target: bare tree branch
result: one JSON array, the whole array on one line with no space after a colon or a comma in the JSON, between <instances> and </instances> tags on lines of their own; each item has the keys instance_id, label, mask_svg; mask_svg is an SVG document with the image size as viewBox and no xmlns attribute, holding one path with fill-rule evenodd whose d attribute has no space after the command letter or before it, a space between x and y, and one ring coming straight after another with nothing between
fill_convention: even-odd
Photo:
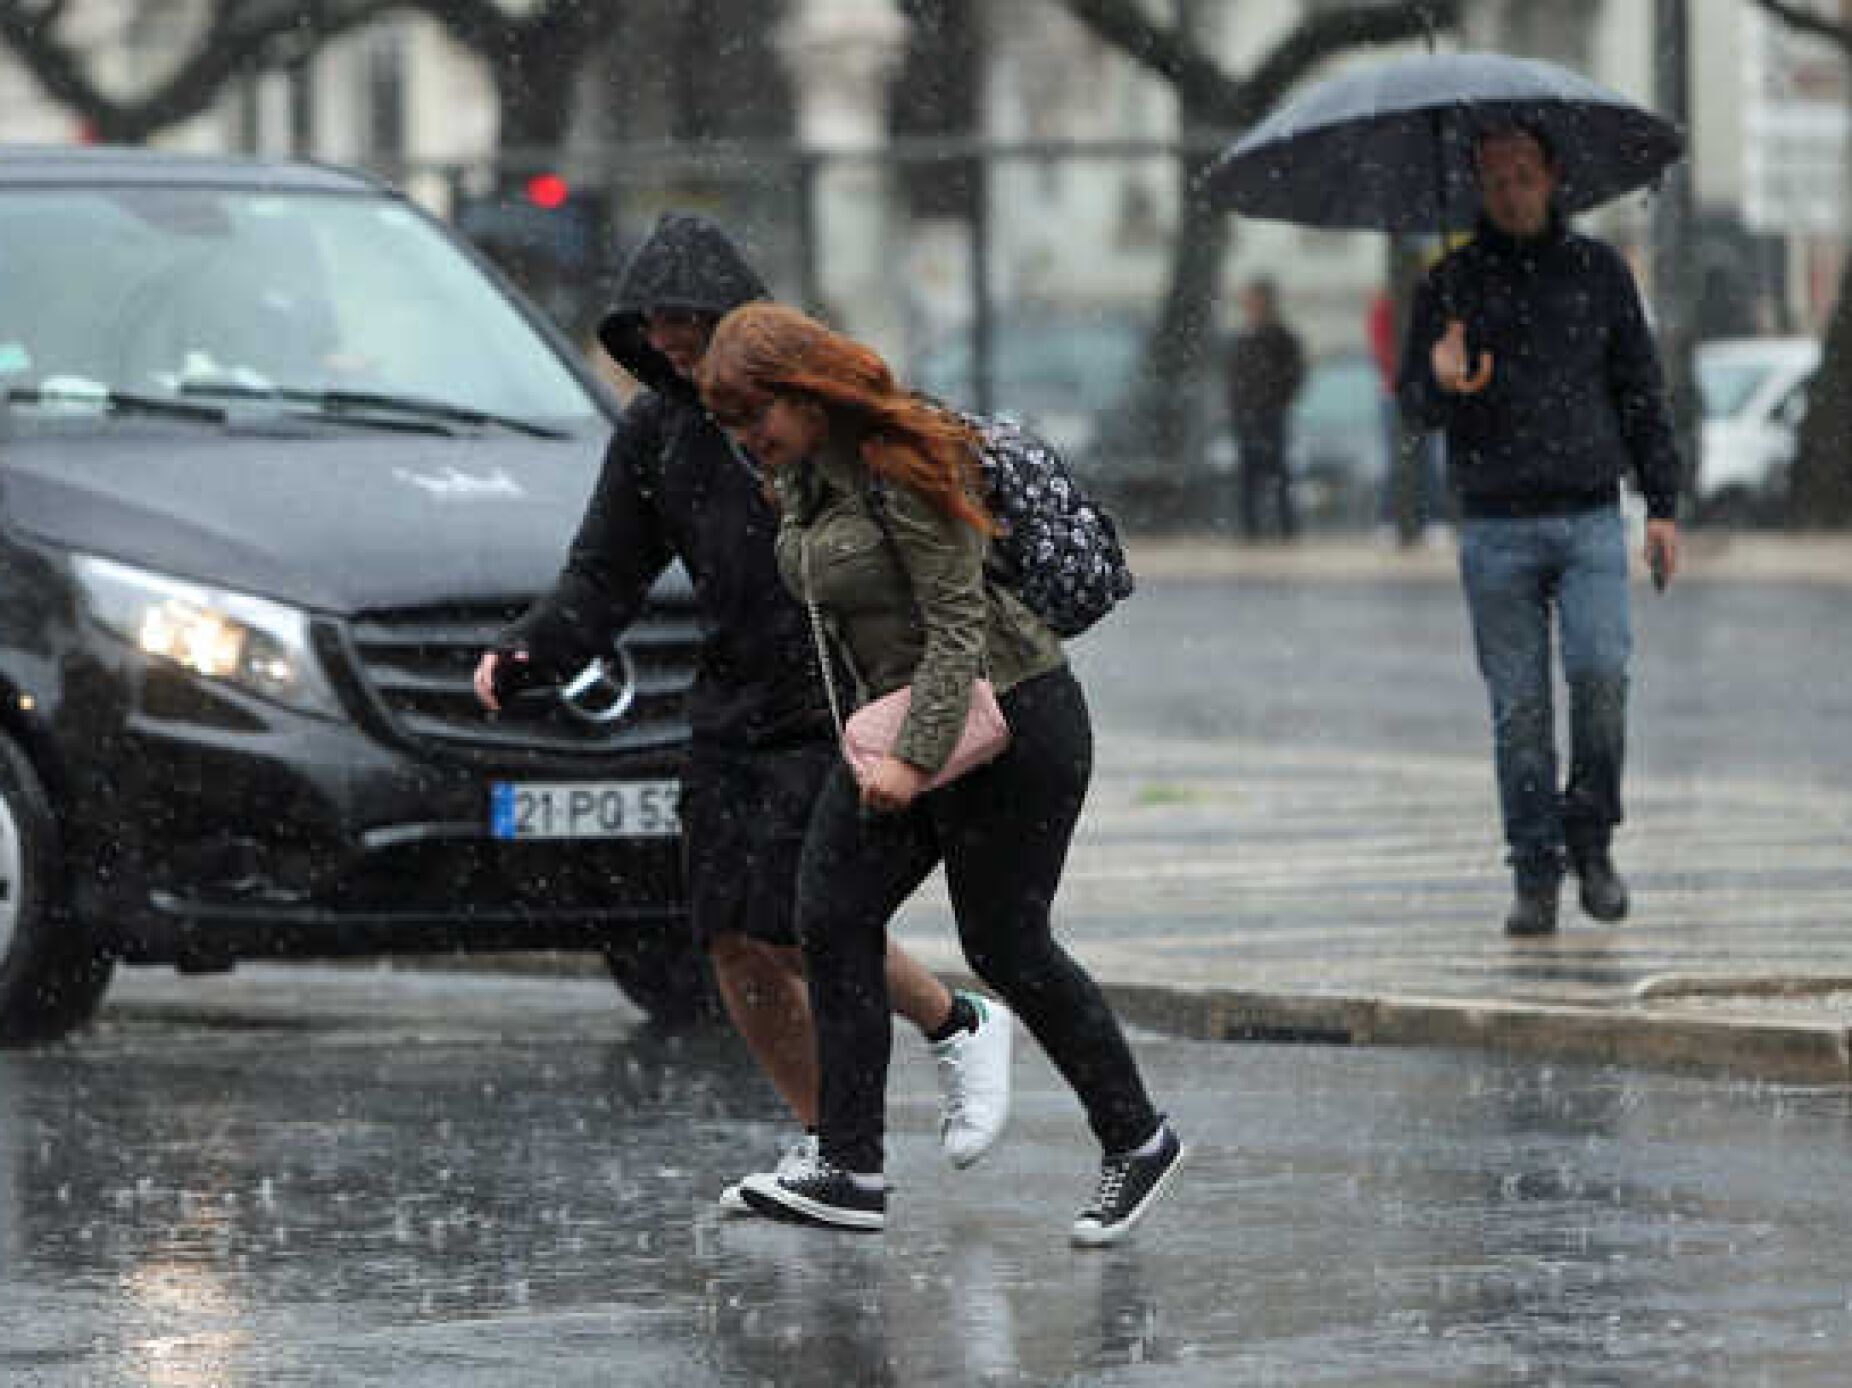
<instances>
[{"instance_id":1,"label":"bare tree branch","mask_svg":"<svg viewBox=\"0 0 1852 1388\"><path fill-rule=\"evenodd\" d=\"M539 146L558 141L571 114L570 83L611 7L575 0L550 0L518 18L491 0L214 0L196 43L155 88L128 97L108 91L93 77L88 56L61 33L68 0L0 0L0 44L13 51L52 100L79 115L101 140L134 144L209 109L232 80L288 65L343 34L396 12L425 14L490 68L501 105L504 143Z\"/></svg>"},{"instance_id":2,"label":"bare tree branch","mask_svg":"<svg viewBox=\"0 0 1852 1388\"><path fill-rule=\"evenodd\" d=\"M497 49L507 49L517 44L519 23L490 0L413 0L414 5L442 27L456 42L486 58Z\"/></svg>"},{"instance_id":3,"label":"bare tree branch","mask_svg":"<svg viewBox=\"0 0 1852 1388\"><path fill-rule=\"evenodd\" d=\"M1750 0L1755 6L1793 30L1827 40L1852 57L1852 25L1833 21L1792 0Z\"/></svg>"},{"instance_id":4,"label":"bare tree branch","mask_svg":"<svg viewBox=\"0 0 1852 1388\"><path fill-rule=\"evenodd\" d=\"M286 0L218 0L196 47L152 90L130 99L108 93L91 77L83 52L60 35L58 22L66 12L62 0L34 7L11 0L0 0L0 39L31 72L50 98L85 118L100 139L132 143L199 114L211 106L228 82L240 76L271 69L285 60L286 40L323 41L361 26L402 5L402 0L326 0L308 9Z\"/></svg>"},{"instance_id":5,"label":"bare tree branch","mask_svg":"<svg viewBox=\"0 0 1852 1388\"><path fill-rule=\"evenodd\" d=\"M1245 78L1231 75L1193 36L1177 26L1155 22L1135 0L1057 0L1097 36L1173 84L1186 107L1199 119L1214 126L1238 130L1254 123L1301 77L1323 59L1352 48L1400 42L1457 24L1462 0L1409 0L1319 12L1304 20L1272 49L1253 72Z\"/></svg>"},{"instance_id":6,"label":"bare tree branch","mask_svg":"<svg viewBox=\"0 0 1852 1388\"><path fill-rule=\"evenodd\" d=\"M522 52L536 44L553 45L585 43L607 19L596 5L580 0L552 0L519 19L503 10L491 0L404 0L409 8L420 10L445 29L451 37L493 65L500 55L509 55L517 63Z\"/></svg>"},{"instance_id":7,"label":"bare tree branch","mask_svg":"<svg viewBox=\"0 0 1852 1388\"><path fill-rule=\"evenodd\" d=\"M441 26L457 42L475 53L491 70L501 106L502 147L534 150L555 145L563 139L572 111L571 84L602 27L612 22L615 6L594 4L584 0L549 0L518 19L489 0L404 0L408 7L419 10Z\"/></svg>"},{"instance_id":8,"label":"bare tree branch","mask_svg":"<svg viewBox=\"0 0 1852 1388\"><path fill-rule=\"evenodd\" d=\"M1102 40L1136 60L1202 106L1212 106L1231 98L1240 86L1190 34L1175 26L1159 24L1134 0L1059 0L1060 4Z\"/></svg>"},{"instance_id":9,"label":"bare tree branch","mask_svg":"<svg viewBox=\"0 0 1852 1388\"><path fill-rule=\"evenodd\" d=\"M1226 108L1221 119L1231 127L1242 128L1259 120L1288 90L1324 59L1349 49L1403 42L1454 26L1459 22L1462 0L1409 0L1405 3L1382 4L1319 12L1308 18L1268 53L1242 85L1242 99Z\"/></svg>"}]
</instances>

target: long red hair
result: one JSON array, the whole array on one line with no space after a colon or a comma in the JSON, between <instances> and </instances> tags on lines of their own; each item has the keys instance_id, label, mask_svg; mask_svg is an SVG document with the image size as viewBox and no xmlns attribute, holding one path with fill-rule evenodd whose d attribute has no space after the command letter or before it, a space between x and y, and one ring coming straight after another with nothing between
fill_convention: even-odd
<instances>
[{"instance_id":1,"label":"long red hair","mask_svg":"<svg viewBox=\"0 0 1852 1388\"><path fill-rule=\"evenodd\" d=\"M832 432L846 437L871 472L917 491L944 513L990 535L997 524L978 500L982 485L977 432L958 415L901 388L879 353L788 306L756 301L734 309L721 320L694 375L705 403L717 416L741 415L769 396L792 396L812 400L826 410Z\"/></svg>"}]
</instances>

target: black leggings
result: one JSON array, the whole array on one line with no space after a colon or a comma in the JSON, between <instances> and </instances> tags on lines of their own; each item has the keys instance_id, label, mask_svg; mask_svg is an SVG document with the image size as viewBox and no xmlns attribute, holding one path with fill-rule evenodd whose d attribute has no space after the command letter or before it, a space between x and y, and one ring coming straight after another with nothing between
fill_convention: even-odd
<instances>
[{"instance_id":1,"label":"black leggings","mask_svg":"<svg viewBox=\"0 0 1852 1388\"><path fill-rule=\"evenodd\" d=\"M885 932L890 917L943 859L964 955L973 969L1019 1016L1079 1097L1093 1131L1107 1152L1125 1151L1149 1138L1159 1122L1116 1018L1093 980L1051 938L1049 912L1091 772L1093 738L1081 686L1065 667L1013 687L1000 700L1014 737L1003 756L896 813L864 813L849 768L838 765L827 782L810 821L799 871L798 920L816 1029L820 1073L819 1136L825 1158L857 1173L882 1171L885 1094L892 1031L884 973Z\"/></svg>"}]
</instances>

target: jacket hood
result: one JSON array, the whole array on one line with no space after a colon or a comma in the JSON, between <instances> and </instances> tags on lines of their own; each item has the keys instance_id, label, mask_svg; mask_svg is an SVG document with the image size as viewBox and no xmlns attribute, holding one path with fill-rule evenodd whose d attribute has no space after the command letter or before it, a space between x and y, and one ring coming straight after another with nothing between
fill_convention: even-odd
<instances>
[{"instance_id":1,"label":"jacket hood","mask_svg":"<svg viewBox=\"0 0 1852 1388\"><path fill-rule=\"evenodd\" d=\"M599 339L613 360L650 388L660 392L688 388L665 357L650 346L644 334L643 315L648 308L672 308L722 314L741 304L768 297L768 289L737 246L716 223L698 214L671 211L661 217L648 237L633 251L620 276L616 301L599 327Z\"/></svg>"}]
</instances>

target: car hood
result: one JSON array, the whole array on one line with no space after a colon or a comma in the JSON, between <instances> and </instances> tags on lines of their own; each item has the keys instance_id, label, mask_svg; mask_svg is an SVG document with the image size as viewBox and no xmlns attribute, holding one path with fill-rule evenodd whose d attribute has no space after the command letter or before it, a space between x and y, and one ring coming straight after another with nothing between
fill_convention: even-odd
<instances>
[{"instance_id":1,"label":"car hood","mask_svg":"<svg viewBox=\"0 0 1852 1388\"><path fill-rule=\"evenodd\" d=\"M217 432L152 423L10 433L0 453L0 498L9 524L45 541L178 576L336 614L436 602L523 597L552 585L595 480L602 444L591 434L557 441L498 435L360 434L343 427L274 438L234 429Z\"/></svg>"}]
</instances>

